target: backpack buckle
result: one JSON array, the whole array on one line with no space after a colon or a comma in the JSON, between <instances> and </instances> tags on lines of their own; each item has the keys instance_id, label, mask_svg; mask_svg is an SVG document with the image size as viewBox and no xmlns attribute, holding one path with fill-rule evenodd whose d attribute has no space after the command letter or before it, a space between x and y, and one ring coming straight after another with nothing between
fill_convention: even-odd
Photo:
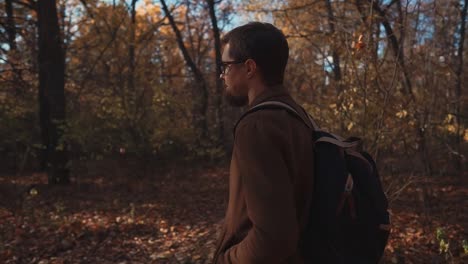
<instances>
[{"instance_id":1,"label":"backpack buckle","mask_svg":"<svg viewBox=\"0 0 468 264\"><path fill-rule=\"evenodd\" d=\"M354 184L351 174L348 174L348 175L345 186L344 191L346 193L351 193Z\"/></svg>"},{"instance_id":2,"label":"backpack buckle","mask_svg":"<svg viewBox=\"0 0 468 264\"><path fill-rule=\"evenodd\" d=\"M337 208L336 213L337 216L340 215L343 208L345 204L345 202L348 202L351 217L354 219L357 217L355 209L354 200L353 196L352 195L352 191L354 183L351 174L348 174L344 190L344 192L341 197L341 199Z\"/></svg>"}]
</instances>

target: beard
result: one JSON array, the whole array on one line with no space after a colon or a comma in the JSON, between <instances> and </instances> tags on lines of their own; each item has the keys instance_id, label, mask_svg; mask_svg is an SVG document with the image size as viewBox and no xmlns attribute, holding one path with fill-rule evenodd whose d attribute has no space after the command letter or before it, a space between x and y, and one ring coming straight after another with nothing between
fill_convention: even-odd
<instances>
[{"instance_id":1,"label":"beard","mask_svg":"<svg viewBox=\"0 0 468 264\"><path fill-rule=\"evenodd\" d=\"M236 96L231 94L227 91L225 91L224 96L226 100L231 106L238 107L242 107L248 104L248 96Z\"/></svg>"}]
</instances>

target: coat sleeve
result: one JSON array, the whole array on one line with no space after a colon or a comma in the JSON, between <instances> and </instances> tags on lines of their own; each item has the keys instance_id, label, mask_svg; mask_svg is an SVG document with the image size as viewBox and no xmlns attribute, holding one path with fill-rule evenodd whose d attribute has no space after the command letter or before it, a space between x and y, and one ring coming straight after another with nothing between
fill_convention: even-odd
<instances>
[{"instance_id":1,"label":"coat sleeve","mask_svg":"<svg viewBox=\"0 0 468 264\"><path fill-rule=\"evenodd\" d=\"M250 122L245 125L238 127L234 148L234 155L237 160L245 194L245 199L248 217L252 223L252 227L245 238L239 243L228 249L219 259L218 263L239 263L246 264L279 263L293 255L297 248L299 227L296 218L296 211L293 194L293 186L282 151L282 145L285 141L281 126L270 121L255 120L259 122Z\"/></svg>"}]
</instances>

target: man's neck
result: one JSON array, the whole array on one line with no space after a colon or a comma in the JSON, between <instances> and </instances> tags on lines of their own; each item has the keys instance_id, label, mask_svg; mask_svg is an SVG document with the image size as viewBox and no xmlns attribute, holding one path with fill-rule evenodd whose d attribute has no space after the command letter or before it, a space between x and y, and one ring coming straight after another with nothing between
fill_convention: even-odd
<instances>
[{"instance_id":1,"label":"man's neck","mask_svg":"<svg viewBox=\"0 0 468 264\"><path fill-rule=\"evenodd\" d=\"M249 105L251 105L254 100L260 95L268 89L270 88L266 85L262 83L254 86L249 90L248 97L249 101Z\"/></svg>"},{"instance_id":2,"label":"man's neck","mask_svg":"<svg viewBox=\"0 0 468 264\"><path fill-rule=\"evenodd\" d=\"M263 83L260 85L254 86L254 88L250 89L248 94L249 104L247 105L251 106L254 101L261 95L265 92L268 91L279 91L283 89L284 88L283 84L276 84L271 86L265 85Z\"/></svg>"}]
</instances>

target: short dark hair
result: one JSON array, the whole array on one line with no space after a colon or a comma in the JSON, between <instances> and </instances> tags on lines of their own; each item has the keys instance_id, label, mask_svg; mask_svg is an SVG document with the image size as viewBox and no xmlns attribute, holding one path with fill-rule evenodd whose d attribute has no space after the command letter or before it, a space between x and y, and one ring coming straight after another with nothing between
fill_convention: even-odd
<instances>
[{"instance_id":1,"label":"short dark hair","mask_svg":"<svg viewBox=\"0 0 468 264\"><path fill-rule=\"evenodd\" d=\"M284 74L288 59L289 53L288 43L283 32L270 23L253 22L235 28L226 34L222 39L222 45L230 44L230 56L235 60L242 60L253 59L256 63L262 75L264 82L268 85L282 84L284 79Z\"/></svg>"}]
</instances>

